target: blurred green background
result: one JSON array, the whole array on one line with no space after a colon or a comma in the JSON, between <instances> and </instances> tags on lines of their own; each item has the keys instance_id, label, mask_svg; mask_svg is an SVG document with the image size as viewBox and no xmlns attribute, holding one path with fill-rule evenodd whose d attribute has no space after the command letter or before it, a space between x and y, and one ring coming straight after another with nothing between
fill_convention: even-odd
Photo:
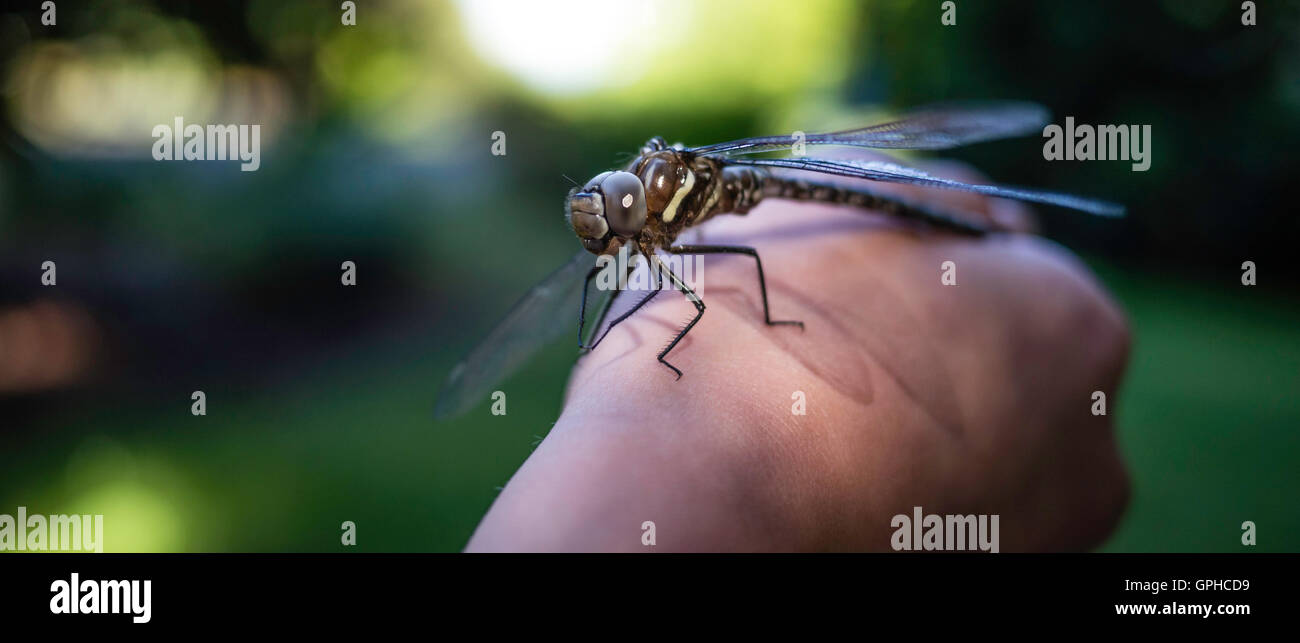
<instances>
[{"instance_id":1,"label":"blurred green background","mask_svg":"<svg viewBox=\"0 0 1300 643\"><path fill-rule=\"evenodd\" d=\"M841 128L926 102L987 98L1031 99L1082 122L1152 124L1151 171L1135 174L1125 162L1047 163L1034 137L954 151L998 180L1111 198L1129 205L1130 217L1117 223L1044 210L1045 233L1080 251L1120 300L1133 322L1136 348L1115 414L1134 481L1133 503L1107 551L1241 551L1240 523L1258 524L1258 551L1300 551L1300 274L1295 257L1300 91L1298 3L1259 3L1257 26L1242 26L1237 3L1203 0L1144 2L957 2L957 26L942 26L940 2L743 1L357 2L355 26L342 26L339 1L261 0L242 2L57 2L57 25L42 26L38 2L23 2L0 15L0 513L103 513L109 551L340 551L340 522L358 524L358 551L459 550L502 485L550 427L574 349L563 341L507 383L510 413L494 418L486 406L446 424L431 417L437 389L452 363L521 292L578 248L562 219L563 173L581 180L621 162L652 134L694 145L751 135ZM178 115L190 123L261 123L262 164L258 172L239 172L237 162L153 162L151 128ZM358 286L339 287L340 262L357 262ZM58 287L40 287L40 264L57 261ZM1240 286L1242 261L1258 264L1258 286ZM207 393L207 416L189 414L193 390ZM507 156L489 153L496 130L507 135Z\"/></svg>"}]
</instances>

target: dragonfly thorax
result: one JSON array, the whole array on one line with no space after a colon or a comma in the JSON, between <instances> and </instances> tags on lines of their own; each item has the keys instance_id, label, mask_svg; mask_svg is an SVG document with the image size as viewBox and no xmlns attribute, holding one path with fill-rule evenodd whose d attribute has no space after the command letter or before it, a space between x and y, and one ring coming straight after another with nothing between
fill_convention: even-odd
<instances>
[{"instance_id":1,"label":"dragonfly thorax","mask_svg":"<svg viewBox=\"0 0 1300 643\"><path fill-rule=\"evenodd\" d=\"M566 205L569 222L585 248L594 254L614 255L627 242L636 238L645 226L647 215L646 196L644 186L638 177L627 171L603 172L593 178L581 189L570 193Z\"/></svg>"}]
</instances>

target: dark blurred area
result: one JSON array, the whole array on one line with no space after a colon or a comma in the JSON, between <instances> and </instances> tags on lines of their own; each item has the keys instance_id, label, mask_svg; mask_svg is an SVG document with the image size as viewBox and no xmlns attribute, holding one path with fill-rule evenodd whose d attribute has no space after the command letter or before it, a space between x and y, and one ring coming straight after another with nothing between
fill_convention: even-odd
<instances>
[{"instance_id":1,"label":"dark blurred area","mask_svg":"<svg viewBox=\"0 0 1300 643\"><path fill-rule=\"evenodd\" d=\"M1143 2L957 2L957 25L943 26L938 2L459 2L357 2L354 25L342 25L339 1L267 0L240 2L60 2L54 25L43 25L40 2L16 3L0 15L0 514L22 505L48 513L104 513L110 551L338 550L340 522L356 521L361 550L447 550L461 547L494 496L555 418L572 347L557 346L511 381L510 415L433 422L435 391L453 362L521 292L578 248L561 215L567 175L582 180L619 163L653 134L692 145L761 134L841 129L930 102L987 98L1033 100L1081 123L1150 124L1153 138L1150 171L1134 173L1126 161L1046 162L1036 137L978 145L944 155L971 162L997 181L1107 198L1128 205L1129 217L1112 222L1045 208L1044 233L1083 254L1130 313L1137 341L1132 370L1116 412L1137 495L1109 550L1238 550L1239 522L1260 523L1260 549L1300 550L1300 518L1293 509L1300 486L1300 266L1294 261L1300 116L1300 3L1260 2L1256 26L1242 26L1238 3L1203 0ZM261 168L241 173L238 161L154 161L152 129L179 116L189 123L260 123ZM207 416L190 415L191 391L207 395ZM1241 286L1243 261L1257 264L1258 286ZM357 265L357 286L339 284L344 261ZM506 155L491 154L494 131L506 135ZM57 284L43 285L46 261L56 263Z\"/></svg>"}]
</instances>

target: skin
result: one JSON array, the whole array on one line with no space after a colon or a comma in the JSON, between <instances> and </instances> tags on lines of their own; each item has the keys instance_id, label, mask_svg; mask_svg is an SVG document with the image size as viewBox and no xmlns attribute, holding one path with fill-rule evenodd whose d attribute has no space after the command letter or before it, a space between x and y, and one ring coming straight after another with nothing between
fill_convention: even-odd
<instances>
[{"instance_id":1,"label":"skin","mask_svg":"<svg viewBox=\"0 0 1300 643\"><path fill-rule=\"evenodd\" d=\"M807 327L764 326L754 261L743 256L706 256L701 294L707 309L700 323L666 358L685 373L679 382L654 356L695 311L680 293L666 292L610 334L597 350L581 359L571 378L565 409L553 429L505 487L470 540L467 551L889 551L894 514L998 514L1001 551L1082 550L1098 545L1115 527L1129 498L1128 478L1116 446L1111 415L1093 416L1093 391L1104 391L1111 410L1128 354L1129 333L1122 313L1077 258L1048 240L1016 232L975 239L935 233L848 208L768 200L745 217L720 217L702 226L700 242L754 245L764 262L773 319L802 319ZM1024 232L1034 225L1021 205L972 195L910 192L898 185L896 191ZM947 163L928 170L964 180L980 180L968 170ZM939 283L944 261L956 262L957 286ZM656 546L642 545L644 521L655 521ZM792 414L796 390L804 394L807 415Z\"/></svg>"}]
</instances>

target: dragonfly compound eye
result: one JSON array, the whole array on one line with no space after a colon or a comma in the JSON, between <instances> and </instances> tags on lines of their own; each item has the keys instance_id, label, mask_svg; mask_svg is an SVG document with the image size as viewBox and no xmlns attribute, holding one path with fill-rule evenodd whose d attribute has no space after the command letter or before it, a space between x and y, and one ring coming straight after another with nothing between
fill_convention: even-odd
<instances>
[{"instance_id":1,"label":"dragonfly compound eye","mask_svg":"<svg viewBox=\"0 0 1300 643\"><path fill-rule=\"evenodd\" d=\"M601 190L604 195L604 212L610 228L618 235L624 237L632 237L640 233L646 222L647 214L645 191L641 180L635 175L628 172L619 171L611 173L601 182Z\"/></svg>"}]
</instances>

